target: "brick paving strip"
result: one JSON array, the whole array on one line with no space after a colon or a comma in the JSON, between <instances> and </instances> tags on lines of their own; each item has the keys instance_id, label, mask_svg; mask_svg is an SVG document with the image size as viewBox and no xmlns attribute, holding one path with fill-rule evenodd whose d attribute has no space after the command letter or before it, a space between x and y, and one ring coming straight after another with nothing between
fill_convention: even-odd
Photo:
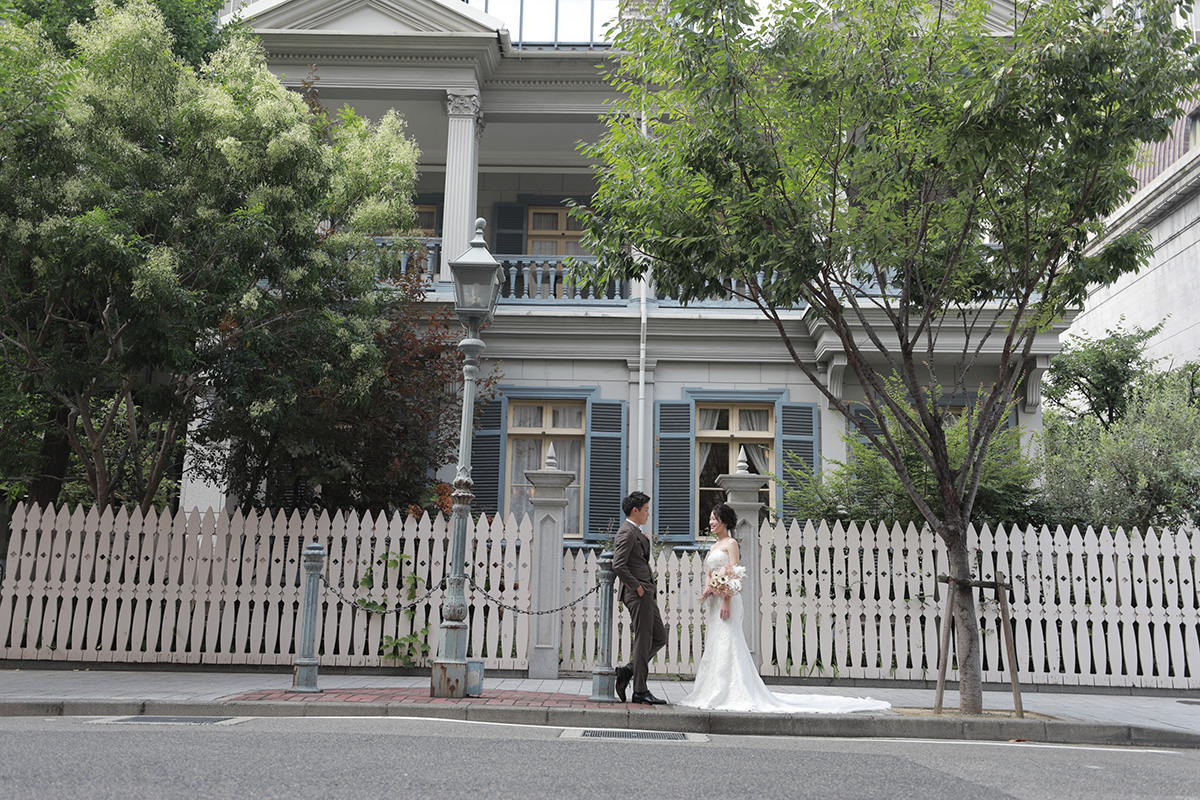
<instances>
[{"instance_id":1,"label":"brick paving strip","mask_svg":"<svg viewBox=\"0 0 1200 800\"><path fill-rule=\"evenodd\" d=\"M397 688L393 689L372 689L334 690L315 693L301 693L284 690L261 690L232 695L221 699L231 701L280 701L313 703L330 702L395 703L428 704L464 706L497 706L574 708L583 709L628 709L630 704L592 702L580 696L560 693L492 690L483 692L481 696L458 699L431 697L427 688Z\"/></svg>"}]
</instances>

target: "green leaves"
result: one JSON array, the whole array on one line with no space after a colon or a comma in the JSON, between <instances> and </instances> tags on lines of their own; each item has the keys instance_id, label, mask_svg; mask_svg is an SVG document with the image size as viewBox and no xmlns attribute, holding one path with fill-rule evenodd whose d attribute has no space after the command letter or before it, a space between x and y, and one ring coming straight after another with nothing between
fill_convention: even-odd
<instances>
[{"instance_id":1,"label":"green leaves","mask_svg":"<svg viewBox=\"0 0 1200 800\"><path fill-rule=\"evenodd\" d=\"M596 284L652 273L658 286L671 286L683 302L701 300L734 278L770 318L787 309L805 309L835 336L862 391L891 413L902 430L882 451L904 481L900 439L917 441L923 462L964 505L939 517L925 506L930 524L970 512L973 481L959 486L939 425L924 417L906 424L903 409L871 364L884 363L900 377L904 394L920 407L937 398L937 367L955 372L951 393L980 392L985 423L970 440L966 460L978 476L988 441L1013 395L1036 337L1069 306L1081 302L1090 287L1139 268L1149 254L1144 237L1119 236L1095 252L1085 250L1134 187L1128 168L1143 142L1162 137L1200 83L1200 52L1174 16L1189 3L1164 0L1122 4L1105 16L1068 0L1016 6L1015 18L996 30L991 3L981 0L931 5L923 0L846 0L835 6L793 0L781 3L760 20L746 2L676 2L622 27L615 42L623 56L612 82L627 96L608 118L605 137L584 151L597 161L598 190L587 210L575 209L598 260L592 276ZM797 366L815 383L821 378L798 357ZM830 396L831 405L846 414L845 402Z\"/></svg>"},{"instance_id":2,"label":"green leaves","mask_svg":"<svg viewBox=\"0 0 1200 800\"><path fill-rule=\"evenodd\" d=\"M98 5L95 20L73 27L74 59L64 65L32 26L0 25L0 66L38 79L0 92L0 181L9 189L0 199L0 363L36 407L48 404L97 503L153 502L194 415L208 404L229 409L263 430L305 397L362 397L381 372L382 356L374 337L383 327L374 266L354 257L377 234L409 226L416 153L395 116L377 126L344 117L331 145L311 121L307 107L268 71L259 44L239 33L198 69L170 30L199 29L212 22L210 0L128 0ZM335 206L343 220L337 235L321 240L316 229Z\"/></svg>"}]
</instances>

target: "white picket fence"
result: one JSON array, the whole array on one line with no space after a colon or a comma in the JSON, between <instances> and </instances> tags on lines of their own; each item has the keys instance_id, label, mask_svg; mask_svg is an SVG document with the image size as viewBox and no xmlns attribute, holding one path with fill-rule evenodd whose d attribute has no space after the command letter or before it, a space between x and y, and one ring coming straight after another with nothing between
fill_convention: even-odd
<instances>
[{"instance_id":1,"label":"white picket fence","mask_svg":"<svg viewBox=\"0 0 1200 800\"><path fill-rule=\"evenodd\" d=\"M0 659L181 663L292 664L301 588L301 551L314 540L327 547L326 579L345 595L394 609L441 580L449 547L448 523L442 518L371 520L352 516L228 517L25 510L17 508L0 595ZM972 532L977 576L990 581L998 570L1015 586L1009 595L1021 682L1028 684L1200 688L1200 534L1193 530L1126 535L1123 531L983 530ZM911 527L799 525L764 525L759 534L762 673L774 676L929 680L935 675L945 587L935 579L947 570L944 550L932 534ZM319 648L324 665L367 667L397 664L385 651L387 637L425 639L436 653L441 591L435 591L408 613L370 614L326 590L322 596ZM692 675L700 658L704 633L697 600L701 585L701 554L664 551L656 555L663 619L671 635L651 669L658 674ZM468 576L495 599L521 609L530 607L530 529L526 521L481 520L468 536ZM482 658L488 669L526 669L530 620L469 591L470 656ZM600 598L595 593L562 613L562 669L587 672L594 667ZM978 592L985 681L1008 681L996 598ZM568 549L563 562L564 604L595 587L596 553ZM627 617L618 605L615 622L616 663L625 661L630 639Z\"/></svg>"}]
</instances>

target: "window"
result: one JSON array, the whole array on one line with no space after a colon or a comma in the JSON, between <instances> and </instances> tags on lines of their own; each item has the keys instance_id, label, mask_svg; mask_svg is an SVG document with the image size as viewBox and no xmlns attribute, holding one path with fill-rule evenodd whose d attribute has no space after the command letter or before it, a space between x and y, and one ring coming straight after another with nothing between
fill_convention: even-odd
<instances>
[{"instance_id":1,"label":"window","mask_svg":"<svg viewBox=\"0 0 1200 800\"><path fill-rule=\"evenodd\" d=\"M698 501L697 531L704 532L708 530L709 515L713 506L724 500L724 492L717 484L718 475L736 473L739 451L744 448L746 454L748 471L753 474L769 475L773 473L775 436L774 409L773 405L736 405L696 404L696 451L697 479L696 494ZM771 505L773 483L760 490L760 499L767 506Z\"/></svg>"},{"instance_id":2,"label":"window","mask_svg":"<svg viewBox=\"0 0 1200 800\"><path fill-rule=\"evenodd\" d=\"M554 256L589 255L581 245L582 231L579 221L570 216L566 208L533 206L529 208L527 232L528 252L533 255Z\"/></svg>"},{"instance_id":3,"label":"window","mask_svg":"<svg viewBox=\"0 0 1200 800\"><path fill-rule=\"evenodd\" d=\"M575 473L576 479L566 490L565 531L567 536L580 536L583 529L582 488L586 479L583 474L585 431L585 403L580 401L539 402L535 401L513 401L508 404L508 484L506 496L509 500L507 511L519 519L532 513L533 486L526 480L525 471L545 468L548 451L553 444L559 470Z\"/></svg>"},{"instance_id":4,"label":"window","mask_svg":"<svg viewBox=\"0 0 1200 800\"><path fill-rule=\"evenodd\" d=\"M566 534L598 542L611 537L622 520L621 501L626 493L626 442L627 418L625 400L604 400L597 387L501 387L501 396L487 404L479 413L477 430L472 445L473 512L490 515L529 514L532 489L524 475L525 470L543 468L550 443L554 444L559 469L573 472L577 479L565 491L568 500Z\"/></svg>"},{"instance_id":5,"label":"window","mask_svg":"<svg viewBox=\"0 0 1200 800\"><path fill-rule=\"evenodd\" d=\"M691 543L698 532L705 531L712 506L724 497L716 482L718 475L736 472L739 448L745 447L749 472L766 476L782 474L781 462L795 458L815 472L819 467L819 425L817 404L788 402L786 390L765 389L734 392L684 388L681 401L655 401L654 530L661 539ZM785 518L790 518L787 507L782 507L782 486L769 482L759 498L770 507L778 509Z\"/></svg>"},{"instance_id":6,"label":"window","mask_svg":"<svg viewBox=\"0 0 1200 800\"><path fill-rule=\"evenodd\" d=\"M418 204L415 206L416 216L416 227L424 236L431 237L436 235L437 210L435 205L431 204Z\"/></svg>"}]
</instances>

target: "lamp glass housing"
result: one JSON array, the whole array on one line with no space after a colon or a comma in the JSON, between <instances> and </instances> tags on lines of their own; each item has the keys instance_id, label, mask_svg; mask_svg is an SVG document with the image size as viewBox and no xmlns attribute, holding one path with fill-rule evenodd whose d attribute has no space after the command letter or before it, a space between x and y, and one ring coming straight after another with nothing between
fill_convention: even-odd
<instances>
[{"instance_id":1,"label":"lamp glass housing","mask_svg":"<svg viewBox=\"0 0 1200 800\"><path fill-rule=\"evenodd\" d=\"M500 291L501 273L499 264L489 252L483 238L483 220L476 220L476 233L467 250L458 258L451 261L449 265L453 276L456 304L455 310L461 322L469 327L472 322L485 324L493 318Z\"/></svg>"}]
</instances>

